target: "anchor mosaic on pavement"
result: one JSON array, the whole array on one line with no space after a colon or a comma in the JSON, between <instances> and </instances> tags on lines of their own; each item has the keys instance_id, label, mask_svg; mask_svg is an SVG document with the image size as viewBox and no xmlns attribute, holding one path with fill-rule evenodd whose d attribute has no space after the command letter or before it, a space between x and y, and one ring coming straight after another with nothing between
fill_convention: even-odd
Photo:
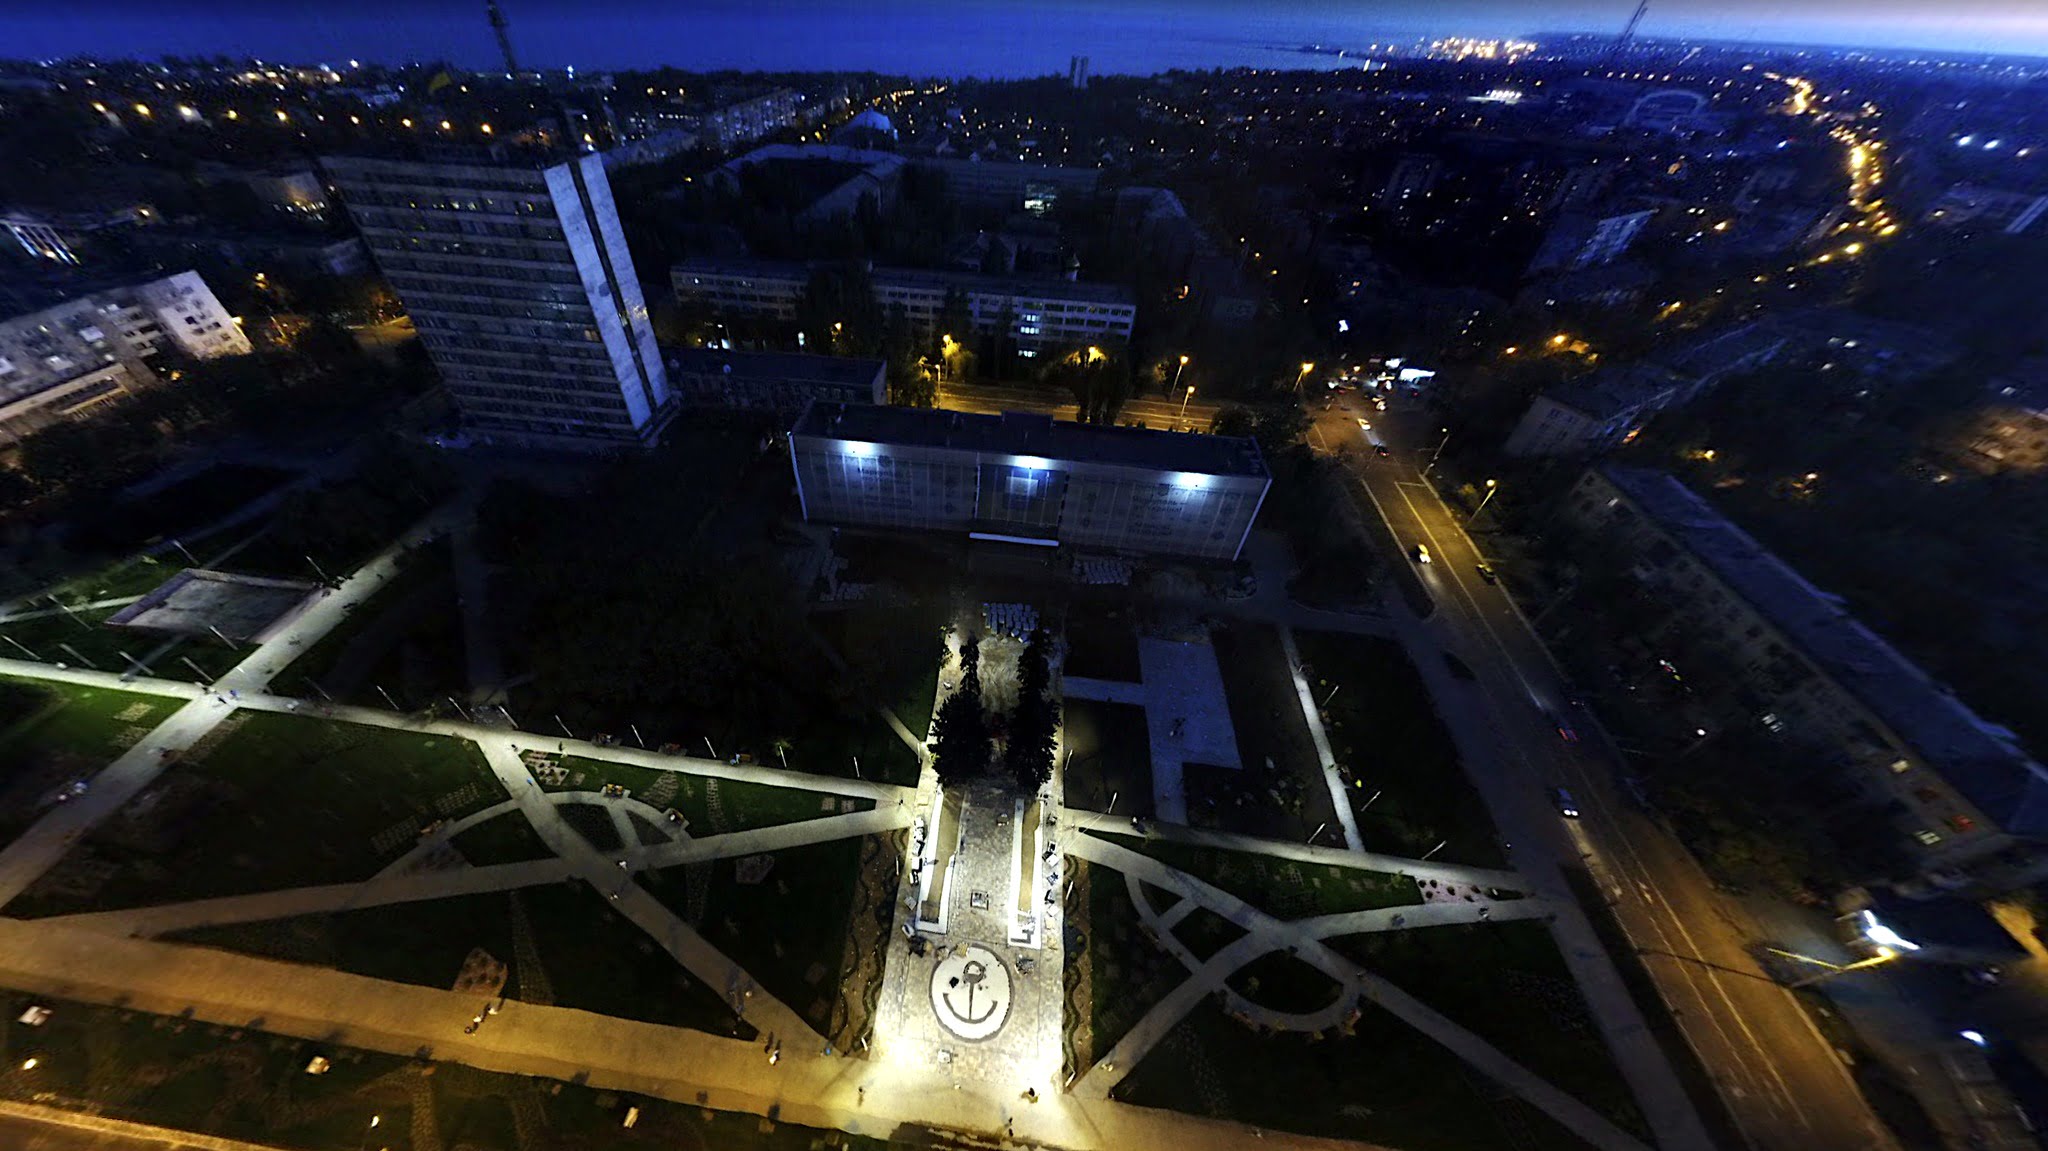
<instances>
[{"instance_id":1,"label":"anchor mosaic on pavement","mask_svg":"<svg viewBox=\"0 0 2048 1151\"><path fill-rule=\"evenodd\" d=\"M1006 1022L1011 1002L1011 974L1004 961L987 948L975 943L942 959L932 971L931 1002L940 1024L953 1034L965 1040L978 1041L994 1036Z\"/></svg>"}]
</instances>

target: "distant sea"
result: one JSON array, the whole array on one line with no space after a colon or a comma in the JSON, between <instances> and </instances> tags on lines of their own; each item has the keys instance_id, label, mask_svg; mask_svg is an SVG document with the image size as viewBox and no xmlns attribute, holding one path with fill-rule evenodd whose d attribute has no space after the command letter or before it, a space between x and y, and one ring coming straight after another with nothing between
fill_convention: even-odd
<instances>
[{"instance_id":1,"label":"distant sea","mask_svg":"<svg viewBox=\"0 0 2048 1151\"><path fill-rule=\"evenodd\" d=\"M671 65L688 70L866 70L923 77L1022 77L1066 72L1070 56L1087 55L1094 75L1221 67L1343 68L1360 62L1298 51L1303 44L1320 43L1364 50L1375 42L1411 44L1430 30L1417 23L1413 5L1301 0L1226 3L1216 0L638 0L501 0L522 66L596 71ZM477 69L495 66L497 55L482 0L360 0L353 4L272 0L180 0L163 3L117 0L74 15L68 6L14 6L0 20L0 54L40 58L82 54L147 57L220 53L342 66L350 57L389 63L442 60Z\"/></svg>"}]
</instances>

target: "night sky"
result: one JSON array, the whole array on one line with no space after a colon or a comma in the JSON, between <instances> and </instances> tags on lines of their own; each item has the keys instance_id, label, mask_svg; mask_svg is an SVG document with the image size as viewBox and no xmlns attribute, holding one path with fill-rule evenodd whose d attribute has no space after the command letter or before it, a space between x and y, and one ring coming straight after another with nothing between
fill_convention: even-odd
<instances>
[{"instance_id":1,"label":"night sky","mask_svg":"<svg viewBox=\"0 0 2048 1151\"><path fill-rule=\"evenodd\" d=\"M1288 64L1271 46L1316 41L1348 45L1446 35L1499 36L1550 30L1619 30L1634 0L1005 0L503 0L524 66L599 68L672 64L687 68L865 68L911 74L1016 76L1061 71L1069 54L1089 54L1097 72L1150 72L1170 67ZM445 60L474 68L496 61L482 0L356 0L347 4L290 0L124 0L38 5L9 0L0 20L0 54L38 59L79 54L144 56L225 53L299 62ZM1642 33L2048 54L2048 0L1654 0Z\"/></svg>"}]
</instances>

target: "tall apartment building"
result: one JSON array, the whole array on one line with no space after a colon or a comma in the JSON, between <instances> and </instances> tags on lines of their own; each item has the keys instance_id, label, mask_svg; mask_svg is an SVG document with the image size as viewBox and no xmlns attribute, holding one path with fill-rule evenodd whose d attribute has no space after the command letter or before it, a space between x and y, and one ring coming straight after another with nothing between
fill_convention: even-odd
<instances>
[{"instance_id":1,"label":"tall apartment building","mask_svg":"<svg viewBox=\"0 0 2048 1151\"><path fill-rule=\"evenodd\" d=\"M1035 414L980 415L928 409L813 403L790 431L792 463L806 520L880 528L965 534L971 538L1029 545L1224 560L1236 559L1271 483L1255 440L1060 422Z\"/></svg>"},{"instance_id":2,"label":"tall apartment building","mask_svg":"<svg viewBox=\"0 0 2048 1151\"><path fill-rule=\"evenodd\" d=\"M1677 614L1709 629L1743 679L1740 695L1752 721L1829 750L1837 766L1865 797L1882 803L1923 875L1951 885L1971 880L1999 889L2034 882L2048 872L2048 771L2024 753L2013 734L1982 719L1937 681L1849 614L1838 598L1820 590L1672 476L1660 471L1606 465L1587 471L1570 495L1566 517L1630 550L1637 579Z\"/></svg>"},{"instance_id":3,"label":"tall apartment building","mask_svg":"<svg viewBox=\"0 0 2048 1151\"><path fill-rule=\"evenodd\" d=\"M587 447L652 443L673 408L661 361L600 157L590 154L548 166L426 162L334 156L324 162L386 279L399 295L470 431L484 438Z\"/></svg>"},{"instance_id":4,"label":"tall apartment building","mask_svg":"<svg viewBox=\"0 0 2048 1151\"><path fill-rule=\"evenodd\" d=\"M197 360L250 353L250 343L198 274L187 271L160 279L100 290L0 322L0 444L10 443L57 420L76 417L156 381L147 362L170 348Z\"/></svg>"},{"instance_id":5,"label":"tall apartment building","mask_svg":"<svg viewBox=\"0 0 2048 1151\"><path fill-rule=\"evenodd\" d=\"M702 131L717 147L729 148L752 142L797 123L804 101L803 95L787 88L778 88L764 94L722 105L703 115Z\"/></svg>"},{"instance_id":6,"label":"tall apartment building","mask_svg":"<svg viewBox=\"0 0 2048 1151\"><path fill-rule=\"evenodd\" d=\"M1135 298L1127 288L1067 281L1012 278L958 272L875 267L871 273L875 296L885 315L901 306L913 330L930 337L950 290L964 296L977 334L995 334L1008 317L1007 335L1026 358L1059 348L1129 339L1136 314ZM811 265L796 261L698 258L679 263L672 269L672 284L680 301L706 307L721 315L794 321L797 305L811 274Z\"/></svg>"}]
</instances>

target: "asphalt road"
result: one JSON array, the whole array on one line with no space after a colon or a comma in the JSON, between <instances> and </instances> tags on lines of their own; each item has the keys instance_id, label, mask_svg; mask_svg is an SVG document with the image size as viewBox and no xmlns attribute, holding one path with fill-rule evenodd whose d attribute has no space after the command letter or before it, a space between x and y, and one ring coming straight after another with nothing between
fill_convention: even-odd
<instances>
[{"instance_id":1,"label":"asphalt road","mask_svg":"<svg viewBox=\"0 0 2048 1151\"><path fill-rule=\"evenodd\" d=\"M1067 394L1056 389L978 385L943 384L940 389L938 406L950 410L989 414L1013 411L1045 413L1063 420L1076 419L1079 405ZM1137 421L1152 429L1207 431L1220 406L1195 397L1188 400L1184 416L1181 401L1141 397L1128 400L1120 410L1117 423L1127 425Z\"/></svg>"},{"instance_id":2,"label":"asphalt road","mask_svg":"<svg viewBox=\"0 0 2048 1151\"><path fill-rule=\"evenodd\" d=\"M1559 864L1589 869L1715 1085L1745 1142L1758 1151L1868 1151L1895 1146L1836 1055L1789 992L1768 979L1746 951L1752 941L1737 909L1719 894L1679 842L1630 801L1616 782L1616 754L1587 729L1578 743L1565 743L1541 711L1571 712L1548 654L1503 590L1476 573L1483 555L1465 529L1466 515L1445 505L1419 473L1442 437L1426 413L1416 409L1376 412L1348 400L1316 413L1311 443L1342 458L1360 483L1353 489L1365 512L1381 516L1436 607L1428 625L1476 672L1509 777L1495 782L1513 793L1492 798L1521 806L1521 827L1538 829L1533 843L1518 837L1515 849L1550 851ZM1375 455L1356 424L1365 415L1392 450L1390 458ZM1569 821L1558 814L1550 788L1568 787L1582 815ZM1426 544L1435 562L1417 566L1410 556L1416 544Z\"/></svg>"}]
</instances>

